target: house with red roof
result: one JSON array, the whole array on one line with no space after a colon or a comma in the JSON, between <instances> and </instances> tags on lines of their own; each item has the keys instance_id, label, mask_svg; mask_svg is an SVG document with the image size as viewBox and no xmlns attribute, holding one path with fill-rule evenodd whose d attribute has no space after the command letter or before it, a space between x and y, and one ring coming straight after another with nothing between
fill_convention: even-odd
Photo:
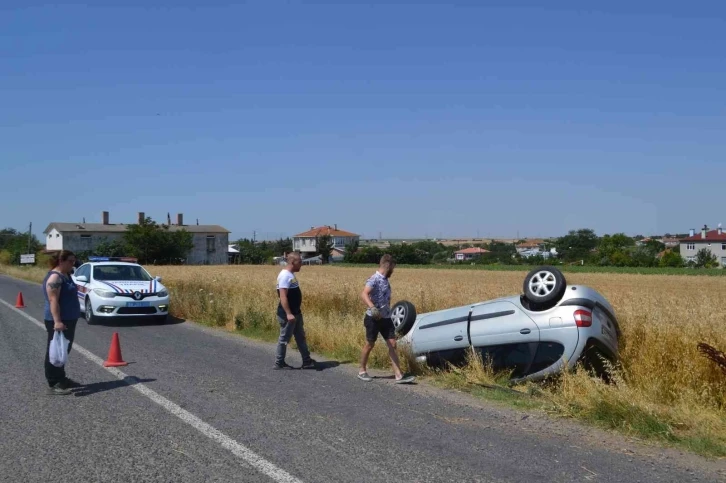
<instances>
[{"instance_id":1,"label":"house with red roof","mask_svg":"<svg viewBox=\"0 0 726 483\"><path fill-rule=\"evenodd\" d=\"M462 261L471 260L480 256L485 253L489 253L488 250L477 247L471 247L454 252L454 258L458 261Z\"/></svg>"},{"instance_id":2,"label":"house with red roof","mask_svg":"<svg viewBox=\"0 0 726 483\"><path fill-rule=\"evenodd\" d=\"M329 235L333 243L333 249L331 254L331 258L338 259L344 255L346 246L360 240L360 235L344 230L338 228L336 224L332 226L326 225L316 227L312 227L308 230L297 234L292 237L294 251L299 251L303 257L309 256L313 256L317 253L316 240L319 236Z\"/></svg>"},{"instance_id":3,"label":"house with red roof","mask_svg":"<svg viewBox=\"0 0 726 483\"><path fill-rule=\"evenodd\" d=\"M726 266L726 236L723 232L720 223L716 230L710 230L704 225L699 234L696 234L694 229L690 229L689 236L680 240L680 255L687 261L695 261L696 255L698 251L704 248L708 249L718 260L721 267Z\"/></svg>"}]
</instances>

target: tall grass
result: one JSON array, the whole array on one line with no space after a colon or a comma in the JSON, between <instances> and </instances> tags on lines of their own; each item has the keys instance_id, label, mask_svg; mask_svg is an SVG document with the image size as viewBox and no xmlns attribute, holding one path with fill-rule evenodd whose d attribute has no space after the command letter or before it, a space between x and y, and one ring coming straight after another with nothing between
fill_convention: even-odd
<instances>
[{"instance_id":1,"label":"tall grass","mask_svg":"<svg viewBox=\"0 0 726 483\"><path fill-rule=\"evenodd\" d=\"M514 389L533 395L539 406L556 414L592 421L605 427L670 443L678 443L704 454L726 455L726 376L697 350L697 343L705 342L722 350L726 350L726 279L719 277L670 276L566 272L568 283L589 285L599 291L613 304L623 332L621 343L621 366L614 375L615 382L608 385L590 377L583 371L566 372L555 384L528 384ZM164 266L149 268L153 275L162 275L172 295L171 309L174 315L273 341L277 338L278 328L274 313L277 303L275 282L280 266L230 266L214 267ZM312 350L343 361L356 363L364 343L363 310L359 295L373 267L304 266L297 276L303 292L303 309L309 344ZM520 293L525 272L432 269L426 270L398 267L391 280L394 300L406 299L414 303L419 313ZM408 369L433 378L440 383L453 387L501 384L504 375L493 373L486 363L474 357L464 369L435 372L416 366L410 357L404 357ZM391 368L384 344L378 343L371 357L371 367ZM5 267L0 269L12 275L39 280L45 271Z\"/></svg>"}]
</instances>

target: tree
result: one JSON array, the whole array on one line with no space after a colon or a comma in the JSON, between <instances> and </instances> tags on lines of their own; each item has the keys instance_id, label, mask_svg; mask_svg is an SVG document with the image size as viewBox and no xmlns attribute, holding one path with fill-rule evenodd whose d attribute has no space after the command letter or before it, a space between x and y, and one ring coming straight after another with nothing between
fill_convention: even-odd
<instances>
[{"instance_id":1,"label":"tree","mask_svg":"<svg viewBox=\"0 0 726 483\"><path fill-rule=\"evenodd\" d=\"M566 261L572 261L584 259L589 259L591 255L591 251L598 246L598 237L592 229L579 229L576 231L571 229L567 235L558 238L555 243L558 254Z\"/></svg>"},{"instance_id":2,"label":"tree","mask_svg":"<svg viewBox=\"0 0 726 483\"><path fill-rule=\"evenodd\" d=\"M193 235L185 230L169 231L169 225L158 225L148 216L142 223L129 225L124 233L123 240L128 255L138 258L140 264L147 264L160 262L169 263L179 263L186 258L193 247Z\"/></svg>"},{"instance_id":3,"label":"tree","mask_svg":"<svg viewBox=\"0 0 726 483\"><path fill-rule=\"evenodd\" d=\"M245 264L265 264L269 256L270 256L262 244L257 244L249 239L241 239L236 242L240 253L236 256L238 263Z\"/></svg>"},{"instance_id":4,"label":"tree","mask_svg":"<svg viewBox=\"0 0 726 483\"><path fill-rule=\"evenodd\" d=\"M9 259L11 264L20 264L20 254L33 253L37 253L42 247L37 238L33 235L29 238L27 232L20 232L11 228L0 229L0 251L5 251L4 259Z\"/></svg>"},{"instance_id":5,"label":"tree","mask_svg":"<svg viewBox=\"0 0 726 483\"><path fill-rule=\"evenodd\" d=\"M520 263L516 258L517 253L516 248L513 244L497 241L493 241L484 247L490 253L485 253L476 259L476 263L485 264L501 263L510 265Z\"/></svg>"},{"instance_id":6,"label":"tree","mask_svg":"<svg viewBox=\"0 0 726 483\"><path fill-rule=\"evenodd\" d=\"M664 267L680 267L684 266L684 260L680 254L673 251L669 250L664 253L659 262L659 266Z\"/></svg>"},{"instance_id":7,"label":"tree","mask_svg":"<svg viewBox=\"0 0 726 483\"><path fill-rule=\"evenodd\" d=\"M289 253L293 251L293 244L292 239L288 238L284 239L280 238L280 239L272 243L270 248L273 253L272 257L273 256L280 256L285 253Z\"/></svg>"},{"instance_id":8,"label":"tree","mask_svg":"<svg viewBox=\"0 0 726 483\"><path fill-rule=\"evenodd\" d=\"M180 263L187 258L188 254L194 248L193 235L186 230L169 231L167 226L164 226L164 232L162 232L162 238L164 242L162 255L159 260L164 260L172 264Z\"/></svg>"},{"instance_id":9,"label":"tree","mask_svg":"<svg viewBox=\"0 0 726 483\"><path fill-rule=\"evenodd\" d=\"M360 248L358 239L356 238L349 244L345 246L344 258L344 262L349 263L355 263L354 261L356 254Z\"/></svg>"},{"instance_id":10,"label":"tree","mask_svg":"<svg viewBox=\"0 0 726 483\"><path fill-rule=\"evenodd\" d=\"M696 253L695 264L696 268L713 268L718 266L718 259L709 249L704 247Z\"/></svg>"},{"instance_id":11,"label":"tree","mask_svg":"<svg viewBox=\"0 0 726 483\"><path fill-rule=\"evenodd\" d=\"M331 235L321 235L316 238L316 250L318 255L320 255L322 263L325 264L329 262L334 244Z\"/></svg>"},{"instance_id":12,"label":"tree","mask_svg":"<svg viewBox=\"0 0 726 483\"><path fill-rule=\"evenodd\" d=\"M127 255L128 251L126 244L123 239L117 240L108 241L108 239L104 239L104 240L98 243L96 247L93 251L93 254L97 256L114 257L119 257Z\"/></svg>"},{"instance_id":13,"label":"tree","mask_svg":"<svg viewBox=\"0 0 726 483\"><path fill-rule=\"evenodd\" d=\"M598 250L598 256L603 257L609 257L617 251L623 251L635 245L635 240L627 236L623 233L617 233L613 235L604 235L599 241L597 246Z\"/></svg>"}]
</instances>

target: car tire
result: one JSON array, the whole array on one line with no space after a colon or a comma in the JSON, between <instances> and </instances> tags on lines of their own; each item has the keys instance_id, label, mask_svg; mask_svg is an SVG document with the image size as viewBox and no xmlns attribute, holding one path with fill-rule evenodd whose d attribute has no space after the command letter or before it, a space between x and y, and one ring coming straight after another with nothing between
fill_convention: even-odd
<instances>
[{"instance_id":1,"label":"car tire","mask_svg":"<svg viewBox=\"0 0 726 483\"><path fill-rule=\"evenodd\" d=\"M87 324L92 325L95 323L97 318L94 316L91 302L89 298L87 298L85 302L85 307L84 316L86 320Z\"/></svg>"},{"instance_id":2,"label":"car tire","mask_svg":"<svg viewBox=\"0 0 726 483\"><path fill-rule=\"evenodd\" d=\"M400 301L393 305L391 312L391 318L393 322L396 333L398 336L402 336L408 333L412 328L417 316L415 307L411 302L405 301Z\"/></svg>"},{"instance_id":3,"label":"car tire","mask_svg":"<svg viewBox=\"0 0 726 483\"><path fill-rule=\"evenodd\" d=\"M524 296L534 310L538 309L543 310L552 306L562 298L565 292L567 283L565 278L561 271L554 267L550 266L541 266L530 271L525 278L523 285Z\"/></svg>"}]
</instances>

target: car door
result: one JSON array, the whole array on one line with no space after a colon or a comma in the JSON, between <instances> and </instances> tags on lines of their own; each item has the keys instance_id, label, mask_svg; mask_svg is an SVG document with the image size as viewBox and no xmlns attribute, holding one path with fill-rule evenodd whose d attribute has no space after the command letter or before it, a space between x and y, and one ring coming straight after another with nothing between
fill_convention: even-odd
<instances>
[{"instance_id":1,"label":"car door","mask_svg":"<svg viewBox=\"0 0 726 483\"><path fill-rule=\"evenodd\" d=\"M473 347L480 347L496 345L538 342L540 337L539 329L535 322L513 303L506 301L497 301L473 306L469 326L469 338Z\"/></svg>"},{"instance_id":2,"label":"car door","mask_svg":"<svg viewBox=\"0 0 726 483\"><path fill-rule=\"evenodd\" d=\"M455 308L433 312L421 316L421 320L417 323L412 339L412 349L417 354L435 354L464 352L468 346L467 328L470 306L463 306Z\"/></svg>"},{"instance_id":3,"label":"car door","mask_svg":"<svg viewBox=\"0 0 726 483\"><path fill-rule=\"evenodd\" d=\"M518 307L510 302L504 301L498 301L474 306L470 317L469 334L471 344L487 363L491 363L495 371L504 370L512 371L511 377L521 377L530 369L536 355L540 337L540 332L538 327L532 319Z\"/></svg>"},{"instance_id":4,"label":"car door","mask_svg":"<svg viewBox=\"0 0 726 483\"><path fill-rule=\"evenodd\" d=\"M79 304L81 308L85 310L85 294L87 294L90 288L90 264L84 264L76 270L72 277L78 289L78 294ZM85 276L88 280L88 282L82 282L77 279L81 276Z\"/></svg>"}]
</instances>

